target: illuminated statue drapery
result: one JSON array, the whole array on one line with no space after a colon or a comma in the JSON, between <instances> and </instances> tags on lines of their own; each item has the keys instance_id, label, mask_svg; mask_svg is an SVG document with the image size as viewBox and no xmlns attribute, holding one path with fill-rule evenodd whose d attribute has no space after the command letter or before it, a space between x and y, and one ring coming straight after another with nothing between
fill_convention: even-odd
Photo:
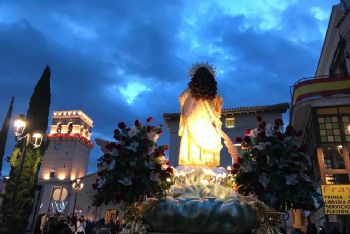
<instances>
[{"instance_id":1,"label":"illuminated statue drapery","mask_svg":"<svg viewBox=\"0 0 350 234\"><path fill-rule=\"evenodd\" d=\"M179 165L204 166L214 167L220 165L220 151L222 147L220 132L216 129L221 129L221 120L220 122L221 109L223 101L221 97L218 95L212 100L198 100L192 96L189 89L186 89L179 98L181 108L181 112L179 130L179 136L181 136L181 140L179 156Z\"/></svg>"}]
</instances>

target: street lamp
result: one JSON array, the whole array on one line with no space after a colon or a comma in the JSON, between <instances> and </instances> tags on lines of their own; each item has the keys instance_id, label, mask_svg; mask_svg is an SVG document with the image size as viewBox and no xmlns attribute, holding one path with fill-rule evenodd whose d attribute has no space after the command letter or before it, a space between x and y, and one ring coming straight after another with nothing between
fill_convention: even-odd
<instances>
[{"instance_id":1,"label":"street lamp","mask_svg":"<svg viewBox=\"0 0 350 234\"><path fill-rule=\"evenodd\" d=\"M18 137L22 135L26 127L26 123L25 118L23 115L19 115L19 116L15 118L14 123L14 133L16 137Z\"/></svg>"},{"instance_id":2,"label":"street lamp","mask_svg":"<svg viewBox=\"0 0 350 234\"><path fill-rule=\"evenodd\" d=\"M73 215L75 212L77 197L78 192L79 192L83 189L84 185L81 181L80 179L77 179L73 181L72 184L72 188L75 192L75 199L73 209Z\"/></svg>"},{"instance_id":3,"label":"street lamp","mask_svg":"<svg viewBox=\"0 0 350 234\"><path fill-rule=\"evenodd\" d=\"M33 148L37 148L41 145L43 138L43 134L42 134L38 132L34 132L33 134L29 133L25 133L25 130L27 126L24 115L20 115L14 119L14 134L19 147L21 148L20 166L16 175L15 181L14 188L10 202L10 208L7 215L7 229L11 231L12 220L14 212L14 207L16 203L16 198L18 190L18 188L21 176L23 169L27 147L31 144L33 145Z\"/></svg>"}]
</instances>

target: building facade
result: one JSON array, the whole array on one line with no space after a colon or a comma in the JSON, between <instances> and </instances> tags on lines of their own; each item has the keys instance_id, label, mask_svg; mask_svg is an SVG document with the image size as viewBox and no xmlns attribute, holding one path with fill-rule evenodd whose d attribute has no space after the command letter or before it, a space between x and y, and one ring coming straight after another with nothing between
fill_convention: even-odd
<instances>
[{"instance_id":1,"label":"building facade","mask_svg":"<svg viewBox=\"0 0 350 234\"><path fill-rule=\"evenodd\" d=\"M38 179L39 191L37 201L37 209L36 214L46 213L50 210L52 212L58 212L66 214L72 213L76 194L72 187L72 182L86 176L89 159L90 151L93 145L90 140L93 121L83 112L79 110L73 110L71 111L55 111L53 115L51 127L48 136L50 143L43 157ZM80 207L76 206L77 210Z\"/></svg>"},{"instance_id":2,"label":"building facade","mask_svg":"<svg viewBox=\"0 0 350 234\"><path fill-rule=\"evenodd\" d=\"M256 116L261 115L263 119L267 123L273 124L275 119L282 119L282 114L286 112L289 106L289 103L280 103L278 104L262 106L243 107L224 109L222 111L221 120L223 124L222 129L230 138L233 142L236 137L242 137L247 129L253 129L257 127L257 123ZM179 157L180 140L182 139L178 136L180 113L165 113L163 117L170 135L170 143L169 160L173 166L178 166ZM230 156L226 147L223 147L220 153L220 166L226 167L232 164L231 156Z\"/></svg>"},{"instance_id":3,"label":"building facade","mask_svg":"<svg viewBox=\"0 0 350 234\"><path fill-rule=\"evenodd\" d=\"M308 79L303 79L294 84L290 116L290 121L293 126L305 132L303 141L308 147L308 152L311 158L314 168L316 182L320 185L345 185L349 184L350 178L350 160L349 156L350 148L350 77L348 73L350 69L350 17L348 13L350 12L350 1L342 1L342 3L334 6L331 14L327 31L315 75L315 77ZM311 222L324 227L330 231L336 228L343 233L350 233L350 220L348 215L326 215L324 206L320 206L318 210L314 212L310 215Z\"/></svg>"}]
</instances>

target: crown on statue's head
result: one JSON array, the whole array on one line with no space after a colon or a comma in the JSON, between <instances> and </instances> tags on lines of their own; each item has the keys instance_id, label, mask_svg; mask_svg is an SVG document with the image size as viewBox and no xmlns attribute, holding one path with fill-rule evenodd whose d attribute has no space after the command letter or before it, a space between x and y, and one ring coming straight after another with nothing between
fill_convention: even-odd
<instances>
[{"instance_id":1,"label":"crown on statue's head","mask_svg":"<svg viewBox=\"0 0 350 234\"><path fill-rule=\"evenodd\" d=\"M206 68L215 78L216 74L216 68L212 65L207 62L198 62L194 64L193 64L191 68L189 70L189 76L192 77L193 77L198 69L202 67Z\"/></svg>"}]
</instances>

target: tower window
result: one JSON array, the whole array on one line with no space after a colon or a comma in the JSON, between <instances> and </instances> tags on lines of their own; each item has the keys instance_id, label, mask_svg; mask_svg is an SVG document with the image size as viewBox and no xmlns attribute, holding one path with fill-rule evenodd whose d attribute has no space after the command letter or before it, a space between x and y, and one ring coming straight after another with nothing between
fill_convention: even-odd
<instances>
[{"instance_id":1,"label":"tower window","mask_svg":"<svg viewBox=\"0 0 350 234\"><path fill-rule=\"evenodd\" d=\"M62 123L58 123L57 126L56 132L59 133L61 133L62 127Z\"/></svg>"},{"instance_id":2,"label":"tower window","mask_svg":"<svg viewBox=\"0 0 350 234\"><path fill-rule=\"evenodd\" d=\"M50 179L54 179L55 177L56 170L55 172L55 170L51 170L50 173L50 177L49 175Z\"/></svg>"},{"instance_id":3,"label":"tower window","mask_svg":"<svg viewBox=\"0 0 350 234\"><path fill-rule=\"evenodd\" d=\"M71 121L68 125L68 133L72 133L73 128L73 124Z\"/></svg>"},{"instance_id":4,"label":"tower window","mask_svg":"<svg viewBox=\"0 0 350 234\"><path fill-rule=\"evenodd\" d=\"M234 128L235 126L235 118L233 117L229 117L231 118L226 118L225 120L225 124L226 128Z\"/></svg>"}]
</instances>

